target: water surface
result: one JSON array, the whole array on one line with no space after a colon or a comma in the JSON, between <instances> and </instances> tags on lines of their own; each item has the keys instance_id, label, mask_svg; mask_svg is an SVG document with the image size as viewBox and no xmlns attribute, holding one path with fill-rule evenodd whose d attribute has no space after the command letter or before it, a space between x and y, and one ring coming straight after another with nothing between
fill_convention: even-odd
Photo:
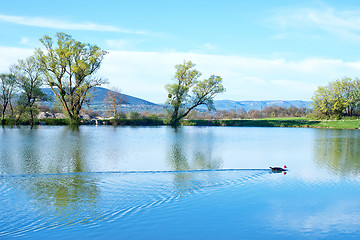
<instances>
[{"instance_id":1,"label":"water surface","mask_svg":"<svg viewBox=\"0 0 360 240\"><path fill-rule=\"evenodd\" d=\"M67 239L150 239L301 239L358 239L360 235L360 180L359 176L360 162L359 130L302 129L292 128L183 127L176 129L168 127L116 127L83 126L77 128L41 126L35 129L25 127L0 129L0 238L9 239L18 238L25 239L44 238ZM270 173L268 166L289 166L287 174Z\"/></svg>"}]
</instances>

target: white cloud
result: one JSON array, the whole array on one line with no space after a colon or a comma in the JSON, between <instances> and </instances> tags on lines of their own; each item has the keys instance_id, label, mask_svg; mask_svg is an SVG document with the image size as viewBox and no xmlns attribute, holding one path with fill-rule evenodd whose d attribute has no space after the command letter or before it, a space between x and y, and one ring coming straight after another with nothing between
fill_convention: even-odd
<instances>
[{"instance_id":1,"label":"white cloud","mask_svg":"<svg viewBox=\"0 0 360 240\"><path fill-rule=\"evenodd\" d=\"M107 44L109 48L114 49L123 49L128 43L128 41L121 39L108 39L110 40L106 40L106 44Z\"/></svg>"},{"instance_id":2,"label":"white cloud","mask_svg":"<svg viewBox=\"0 0 360 240\"><path fill-rule=\"evenodd\" d=\"M110 51L105 57L98 75L109 79L111 85L122 89L124 93L155 102L163 102L166 98L166 93L164 86L169 83L175 72L174 65L181 63L185 60L190 60L197 64L196 68L203 73L202 78L206 78L213 74L222 76L224 85L227 89L226 93L219 95L216 99L247 100L309 100L317 86L324 85L337 78L358 76L360 68L360 62L345 62L341 60L327 59L305 59L301 61L288 61L284 59L273 59L251 58L239 56L229 56L174 52L150 52L128 51ZM0 47L0 71L3 72L18 59L27 57L33 53L33 49L25 49Z\"/></svg>"},{"instance_id":3,"label":"white cloud","mask_svg":"<svg viewBox=\"0 0 360 240\"><path fill-rule=\"evenodd\" d=\"M223 76L224 85L228 91L217 98L219 99L246 100L254 100L277 99L290 100L294 99L309 100L317 86L327 84L329 81L346 76L355 77L359 73L360 62L344 62L340 60L326 59L307 59L300 61L287 61L283 59L273 59L250 58L238 56L227 56L187 53L173 52L169 53L149 52L111 51L105 59L101 70L101 74L108 77L112 84L122 88L124 92L156 102L161 102L165 99L166 93L163 86L168 83L175 72L174 65L181 63L185 60L190 60L197 64L197 69L203 73L204 78L208 77L212 74Z\"/></svg>"},{"instance_id":4,"label":"white cloud","mask_svg":"<svg viewBox=\"0 0 360 240\"><path fill-rule=\"evenodd\" d=\"M326 6L322 6L319 8L281 9L275 13L272 18L272 22L277 26L284 31L300 29L304 30L304 28L308 29L319 30L326 32L336 37L351 40L360 40L360 9L352 9L348 11L342 11ZM295 37L300 38L310 37L311 38L319 38L318 34L312 34L306 33L300 34L296 32L283 32L273 36L274 39Z\"/></svg>"},{"instance_id":5,"label":"white cloud","mask_svg":"<svg viewBox=\"0 0 360 240\"><path fill-rule=\"evenodd\" d=\"M28 17L18 16L0 15L0 21L3 21L17 24L22 25L37 27L56 29L73 30L85 30L92 31L115 32L119 32L123 33L134 34L146 35L150 33L144 31L138 30L133 30L110 25L104 25L90 22L76 23L63 20L55 19L40 17Z\"/></svg>"},{"instance_id":6,"label":"white cloud","mask_svg":"<svg viewBox=\"0 0 360 240\"><path fill-rule=\"evenodd\" d=\"M314 89L318 85L302 81L293 81L286 79L279 79L277 80L271 80L270 83L274 85L279 87L279 91L280 90L290 91L288 90L295 91L308 92L312 93Z\"/></svg>"},{"instance_id":7,"label":"white cloud","mask_svg":"<svg viewBox=\"0 0 360 240\"><path fill-rule=\"evenodd\" d=\"M137 45L147 41L146 39L140 39L131 38L127 39L111 39L105 40L106 44L110 51L111 50L124 50L125 48L128 50L133 49L131 48L136 48Z\"/></svg>"},{"instance_id":8,"label":"white cloud","mask_svg":"<svg viewBox=\"0 0 360 240\"><path fill-rule=\"evenodd\" d=\"M216 47L214 44L210 43L206 43L201 46L199 47L201 48L209 50L213 50L217 48Z\"/></svg>"},{"instance_id":9,"label":"white cloud","mask_svg":"<svg viewBox=\"0 0 360 240\"><path fill-rule=\"evenodd\" d=\"M27 45L29 43L29 39L25 37L22 37L20 41L20 44L25 45Z\"/></svg>"},{"instance_id":10,"label":"white cloud","mask_svg":"<svg viewBox=\"0 0 360 240\"><path fill-rule=\"evenodd\" d=\"M340 200L335 198L325 203L318 203L316 197L312 200L302 202L300 208L298 202L287 203L287 208L293 211L285 211L281 201L273 201L269 202L270 206L277 213L272 216L269 222L275 226L282 226L285 231L292 231L313 233L311 235L313 239L318 239L325 236L332 236L331 234L327 235L325 234L333 232L338 233L356 233L358 230L358 226L360 223L360 219L359 215L353 213L360 207L358 201L346 199ZM300 209L304 206L315 206L317 204L322 207L317 208L313 207L311 214L304 212L301 213L296 210ZM315 183L319 185L319 182Z\"/></svg>"},{"instance_id":11,"label":"white cloud","mask_svg":"<svg viewBox=\"0 0 360 240\"><path fill-rule=\"evenodd\" d=\"M16 63L18 59L23 59L33 54L34 53L34 49L22 48L1 47L0 47L0 53L1 51L0 60L0 71L1 73L8 72L9 68L11 65Z\"/></svg>"}]
</instances>

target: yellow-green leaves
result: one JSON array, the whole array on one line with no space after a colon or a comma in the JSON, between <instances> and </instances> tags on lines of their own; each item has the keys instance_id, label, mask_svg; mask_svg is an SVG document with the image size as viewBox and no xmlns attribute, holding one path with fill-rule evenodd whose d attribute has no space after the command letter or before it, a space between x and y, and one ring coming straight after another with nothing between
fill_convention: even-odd
<instances>
[{"instance_id":1,"label":"yellow-green leaves","mask_svg":"<svg viewBox=\"0 0 360 240\"><path fill-rule=\"evenodd\" d=\"M213 75L208 79L201 81L197 80L202 74L194 68L196 66L190 61L175 66L176 70L175 76L173 78L173 84L167 84L165 87L168 92L168 98L167 103L173 107L169 111L170 125L177 125L182 118L188 115L191 110L200 105L205 104L209 110L215 109L213 103L213 99L216 94L226 91L222 84L222 77Z\"/></svg>"},{"instance_id":2,"label":"yellow-green leaves","mask_svg":"<svg viewBox=\"0 0 360 240\"><path fill-rule=\"evenodd\" d=\"M314 110L319 112L322 114L330 116L331 115L354 115L355 111L359 111L360 99L360 80L357 78L353 79L349 78L344 78L339 80L339 79L329 83L328 85L323 87L319 87L314 93L312 98L313 102Z\"/></svg>"},{"instance_id":3,"label":"yellow-green leaves","mask_svg":"<svg viewBox=\"0 0 360 240\"><path fill-rule=\"evenodd\" d=\"M45 51L38 49L37 54L39 61L42 65L47 82L63 106L70 118L78 119L78 115L87 96L87 93L90 88L104 84L108 81L104 79L92 77L100 67L103 58L108 52L101 50L98 46L79 42L66 33L56 33L57 40L55 45L53 40L50 36L45 36L39 40L42 42L45 47Z\"/></svg>"},{"instance_id":4,"label":"yellow-green leaves","mask_svg":"<svg viewBox=\"0 0 360 240\"><path fill-rule=\"evenodd\" d=\"M13 90L14 90L16 81L15 80L15 75L13 74L0 74L0 102L2 109L1 113L2 115L2 124L6 123L5 122L5 113L8 105L11 101Z\"/></svg>"}]
</instances>

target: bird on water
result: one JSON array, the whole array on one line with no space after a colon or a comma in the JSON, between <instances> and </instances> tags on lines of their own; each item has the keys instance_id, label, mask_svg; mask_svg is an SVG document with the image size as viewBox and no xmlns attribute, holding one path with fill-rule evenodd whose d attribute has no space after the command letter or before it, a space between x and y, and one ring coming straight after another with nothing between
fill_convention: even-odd
<instances>
[{"instance_id":1,"label":"bird on water","mask_svg":"<svg viewBox=\"0 0 360 240\"><path fill-rule=\"evenodd\" d=\"M287 166L285 165L282 167L268 167L274 172L278 172L287 171Z\"/></svg>"}]
</instances>

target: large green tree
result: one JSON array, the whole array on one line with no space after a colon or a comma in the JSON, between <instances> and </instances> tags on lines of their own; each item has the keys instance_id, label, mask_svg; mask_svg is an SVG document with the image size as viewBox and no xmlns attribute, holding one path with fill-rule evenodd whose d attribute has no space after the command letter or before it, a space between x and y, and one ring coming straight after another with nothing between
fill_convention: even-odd
<instances>
[{"instance_id":1,"label":"large green tree","mask_svg":"<svg viewBox=\"0 0 360 240\"><path fill-rule=\"evenodd\" d=\"M21 92L18 99L19 111L16 121L18 121L24 112L28 111L30 115L30 123L33 124L34 122L34 112L36 109L36 101L41 100L46 100L47 98L46 94L43 93L40 88L44 83L42 76L42 71L41 66L38 60L34 56L30 56L24 60L18 60L18 62L13 68L15 73L16 79L16 84Z\"/></svg>"},{"instance_id":2,"label":"large green tree","mask_svg":"<svg viewBox=\"0 0 360 240\"><path fill-rule=\"evenodd\" d=\"M327 116L336 115L340 116L347 115L351 116L358 113L360 105L360 80L357 78L353 79L349 78L342 78L329 83L327 86L322 86L318 87L314 94L312 98L315 111Z\"/></svg>"},{"instance_id":3,"label":"large green tree","mask_svg":"<svg viewBox=\"0 0 360 240\"><path fill-rule=\"evenodd\" d=\"M5 123L5 115L7 107L11 104L11 101L12 97L15 87L15 76L12 74L0 74L0 95L2 119L1 121L3 126Z\"/></svg>"},{"instance_id":4,"label":"large green tree","mask_svg":"<svg viewBox=\"0 0 360 240\"><path fill-rule=\"evenodd\" d=\"M167 84L165 88L168 92L168 97L167 104L171 105L168 111L169 123L173 126L179 125L180 120L185 117L195 108L200 105L206 105L209 110L215 110L213 99L216 94L226 91L222 84L222 77L213 75L209 78L201 81L197 79L201 76L201 73L195 69L195 65L190 61L175 66L176 72L172 84Z\"/></svg>"},{"instance_id":5,"label":"large green tree","mask_svg":"<svg viewBox=\"0 0 360 240\"><path fill-rule=\"evenodd\" d=\"M83 105L89 98L89 89L107 83L107 80L94 76L96 72L100 67L103 59L107 52L94 45L78 42L69 35L64 33L56 33L57 40L55 44L51 37L45 36L39 40L44 45L45 49L37 49L37 56L42 66L43 72L47 83L51 88L64 109L65 113L69 116L73 123L79 123L79 114Z\"/></svg>"}]
</instances>

